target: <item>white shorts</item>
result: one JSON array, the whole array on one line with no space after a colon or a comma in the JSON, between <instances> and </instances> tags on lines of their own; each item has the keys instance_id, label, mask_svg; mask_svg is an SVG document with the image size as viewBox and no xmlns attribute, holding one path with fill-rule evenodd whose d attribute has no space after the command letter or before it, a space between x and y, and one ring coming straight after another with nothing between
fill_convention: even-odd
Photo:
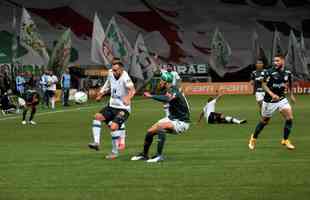
<instances>
[{"instance_id":1,"label":"white shorts","mask_svg":"<svg viewBox=\"0 0 310 200\"><path fill-rule=\"evenodd\" d=\"M278 102L274 102L268 103L264 101L263 101L261 113L263 117L272 117L272 114L277 110L282 111L280 110L287 109L291 109L291 107L287 99L285 98Z\"/></svg>"},{"instance_id":2,"label":"white shorts","mask_svg":"<svg viewBox=\"0 0 310 200\"><path fill-rule=\"evenodd\" d=\"M166 117L161 119L156 123L160 123L171 122L173 124L174 128L174 133L179 134L184 133L187 129L188 131L189 125L189 123L183 121L175 120L170 120L170 119Z\"/></svg>"},{"instance_id":3,"label":"white shorts","mask_svg":"<svg viewBox=\"0 0 310 200\"><path fill-rule=\"evenodd\" d=\"M258 102L263 101L265 94L265 92L256 92L255 95L257 103Z\"/></svg>"}]
</instances>

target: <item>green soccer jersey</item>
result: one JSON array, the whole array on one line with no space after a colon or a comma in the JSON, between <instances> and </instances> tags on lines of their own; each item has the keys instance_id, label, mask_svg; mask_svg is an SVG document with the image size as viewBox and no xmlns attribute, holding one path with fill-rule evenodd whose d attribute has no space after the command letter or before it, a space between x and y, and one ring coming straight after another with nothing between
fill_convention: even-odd
<instances>
[{"instance_id":1,"label":"green soccer jersey","mask_svg":"<svg viewBox=\"0 0 310 200\"><path fill-rule=\"evenodd\" d=\"M264 78L264 80L267 84L267 86L272 92L280 97L280 100L284 98L285 98L285 91L288 83L291 84L292 82L292 75L290 71L288 70L279 70L274 67L271 68L267 70L264 70L263 74ZM266 92L264 99L265 102L272 102L272 97Z\"/></svg>"},{"instance_id":2,"label":"green soccer jersey","mask_svg":"<svg viewBox=\"0 0 310 200\"><path fill-rule=\"evenodd\" d=\"M169 104L169 116L168 118L172 120L178 120L186 122L190 122L190 115L189 106L186 98L183 93L180 92L178 88L174 87L172 87L167 91L166 95L153 95L153 97L152 98L159 101L164 102Z\"/></svg>"},{"instance_id":3,"label":"green soccer jersey","mask_svg":"<svg viewBox=\"0 0 310 200\"><path fill-rule=\"evenodd\" d=\"M252 72L251 75L251 80L253 81L254 85L254 91L257 92L264 92L263 88L262 87L262 82L261 82L263 78L262 74L263 72L263 70L256 70Z\"/></svg>"}]
</instances>

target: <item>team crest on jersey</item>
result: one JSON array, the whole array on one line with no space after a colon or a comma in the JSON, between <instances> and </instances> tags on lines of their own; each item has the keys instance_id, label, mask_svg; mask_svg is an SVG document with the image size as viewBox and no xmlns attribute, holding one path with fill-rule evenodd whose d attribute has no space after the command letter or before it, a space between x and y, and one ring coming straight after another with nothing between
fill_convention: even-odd
<instances>
[{"instance_id":1,"label":"team crest on jersey","mask_svg":"<svg viewBox=\"0 0 310 200\"><path fill-rule=\"evenodd\" d=\"M119 114L121 116L125 116L125 112L124 111L120 111Z\"/></svg>"},{"instance_id":2,"label":"team crest on jersey","mask_svg":"<svg viewBox=\"0 0 310 200\"><path fill-rule=\"evenodd\" d=\"M287 74L284 78L285 81L288 81L288 77Z\"/></svg>"}]
</instances>

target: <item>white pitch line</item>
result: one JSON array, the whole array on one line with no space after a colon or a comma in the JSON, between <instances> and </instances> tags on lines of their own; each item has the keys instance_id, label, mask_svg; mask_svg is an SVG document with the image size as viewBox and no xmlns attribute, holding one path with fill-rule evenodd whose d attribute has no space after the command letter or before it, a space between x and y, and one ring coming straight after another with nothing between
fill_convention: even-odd
<instances>
[{"instance_id":1,"label":"white pitch line","mask_svg":"<svg viewBox=\"0 0 310 200\"><path fill-rule=\"evenodd\" d=\"M85 110L98 107L99 106L90 106L86 107L82 107L73 109L62 110L54 111L39 113L36 114L36 116L39 116L52 114L61 113L70 112L82 110ZM0 121L3 121L13 119L17 119L22 117L19 115L16 116L8 117L4 118L1 118Z\"/></svg>"}]
</instances>

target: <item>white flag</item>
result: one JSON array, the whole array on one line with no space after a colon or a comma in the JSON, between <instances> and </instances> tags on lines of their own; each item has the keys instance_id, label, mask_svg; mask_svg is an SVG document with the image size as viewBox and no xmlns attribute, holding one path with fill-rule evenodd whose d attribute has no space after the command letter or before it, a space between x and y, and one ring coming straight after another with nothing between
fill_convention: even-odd
<instances>
[{"instance_id":1,"label":"white flag","mask_svg":"<svg viewBox=\"0 0 310 200\"><path fill-rule=\"evenodd\" d=\"M117 24L115 19L116 18L112 17L106 30L106 36L103 43L105 44L104 48L106 48L106 51L112 51L112 55L121 59L121 60L125 66L126 69L128 69L131 63L131 58L133 50L128 40ZM111 62L111 60L108 61Z\"/></svg>"},{"instance_id":2,"label":"white flag","mask_svg":"<svg viewBox=\"0 0 310 200\"><path fill-rule=\"evenodd\" d=\"M137 70L138 72L141 71L142 72L142 77L145 83L147 83L154 75L154 73L156 69L156 63L153 57L150 55L148 50L145 44L142 34L138 34L138 36L135 45L134 52L134 56L133 56L131 68L133 68ZM140 74L138 76L141 76Z\"/></svg>"},{"instance_id":3,"label":"white flag","mask_svg":"<svg viewBox=\"0 0 310 200\"><path fill-rule=\"evenodd\" d=\"M47 50L47 48L45 44L41 38L39 34L36 26L34 22L25 8L23 8L23 11L21 20L20 37L20 41L21 45L28 49L28 50L33 52L38 55L42 58L44 63L48 65L49 60L49 56Z\"/></svg>"},{"instance_id":4,"label":"white flag","mask_svg":"<svg viewBox=\"0 0 310 200\"><path fill-rule=\"evenodd\" d=\"M93 25L92 39L91 48L91 60L96 63L100 64L109 65L111 62L113 58L113 55L110 49L108 44L104 44L105 37L105 33L101 23L97 15L97 13L95 13Z\"/></svg>"}]
</instances>

